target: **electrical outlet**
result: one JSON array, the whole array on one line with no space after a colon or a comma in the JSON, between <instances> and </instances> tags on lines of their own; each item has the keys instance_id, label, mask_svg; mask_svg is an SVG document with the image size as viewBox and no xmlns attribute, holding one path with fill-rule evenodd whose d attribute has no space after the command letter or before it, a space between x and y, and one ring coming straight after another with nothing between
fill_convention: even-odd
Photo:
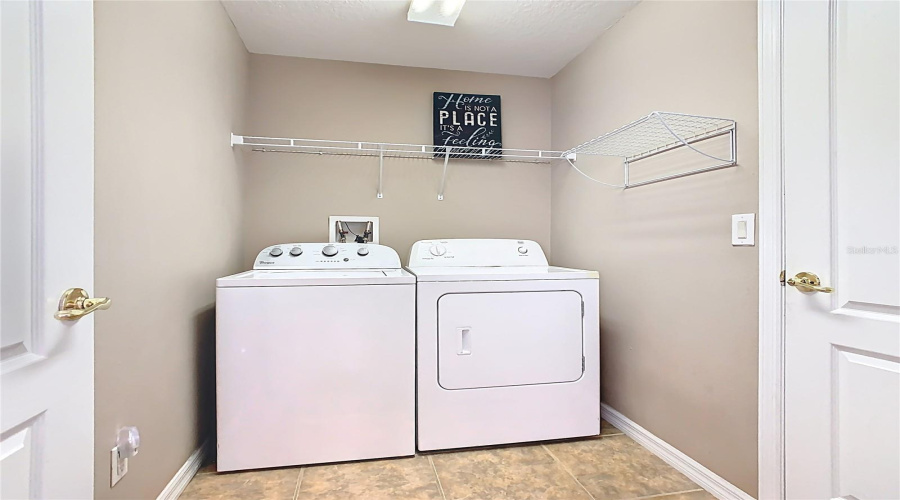
<instances>
[{"instance_id":1,"label":"electrical outlet","mask_svg":"<svg viewBox=\"0 0 900 500\"><path fill-rule=\"evenodd\" d=\"M119 428L116 441L117 445L111 449L111 487L116 485L128 471L128 460L137 454L140 446L140 437L138 429L132 426Z\"/></svg>"},{"instance_id":2,"label":"electrical outlet","mask_svg":"<svg viewBox=\"0 0 900 500\"><path fill-rule=\"evenodd\" d=\"M111 448L111 481L110 486L112 487L116 485L128 471L128 458L121 456L118 446Z\"/></svg>"}]
</instances>

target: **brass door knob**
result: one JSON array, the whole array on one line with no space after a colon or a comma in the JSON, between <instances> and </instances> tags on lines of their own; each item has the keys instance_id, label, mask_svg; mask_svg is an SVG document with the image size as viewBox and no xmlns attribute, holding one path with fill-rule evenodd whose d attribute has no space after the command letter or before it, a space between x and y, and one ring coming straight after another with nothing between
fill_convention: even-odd
<instances>
[{"instance_id":1,"label":"brass door knob","mask_svg":"<svg viewBox=\"0 0 900 500\"><path fill-rule=\"evenodd\" d=\"M802 292L812 292L833 293L833 287L822 286L819 278L815 273L801 272L786 281L787 284L795 287Z\"/></svg>"},{"instance_id":2,"label":"brass door knob","mask_svg":"<svg viewBox=\"0 0 900 500\"><path fill-rule=\"evenodd\" d=\"M72 288L65 291L60 299L58 311L54 315L55 319L72 321L76 320L99 309L108 309L111 304L111 299L99 297L91 299L86 291L80 288Z\"/></svg>"}]
</instances>

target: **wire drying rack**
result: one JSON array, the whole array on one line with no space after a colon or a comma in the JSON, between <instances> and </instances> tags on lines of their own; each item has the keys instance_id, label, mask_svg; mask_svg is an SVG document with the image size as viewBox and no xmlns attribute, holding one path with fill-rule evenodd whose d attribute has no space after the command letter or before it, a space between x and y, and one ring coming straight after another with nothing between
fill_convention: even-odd
<instances>
[{"instance_id":1,"label":"wire drying rack","mask_svg":"<svg viewBox=\"0 0 900 500\"><path fill-rule=\"evenodd\" d=\"M545 163L564 158L564 152L558 151L502 148L477 148L457 146L440 146L415 144L344 141L246 136L231 134L231 145L249 147L252 151L261 152L294 153L324 155L379 157L379 172L376 198L383 198L383 175L385 158L437 159L443 160L443 167L438 199L443 201L450 158L457 159L533 163Z\"/></svg>"},{"instance_id":2,"label":"wire drying rack","mask_svg":"<svg viewBox=\"0 0 900 500\"><path fill-rule=\"evenodd\" d=\"M262 137L231 134L231 146L244 147L257 152L266 152L379 157L379 168L377 198L383 198L384 158L438 159L444 162L437 200L444 199L449 160L455 159L534 163L550 163L555 160L565 160L581 175L602 185L618 188L629 188L701 173L737 165L736 154L736 121L728 119L667 112L654 112L620 128L565 151L499 148L476 148L460 146L442 146L415 144ZM679 148L686 148L717 162L712 165L636 182L630 182L629 173L633 163ZM575 164L578 155L590 155L622 158L624 181L620 184L606 183L589 176ZM700 151L694 144L725 135L729 137L731 154L725 159Z\"/></svg>"},{"instance_id":3,"label":"wire drying rack","mask_svg":"<svg viewBox=\"0 0 900 500\"><path fill-rule=\"evenodd\" d=\"M736 166L736 122L729 119L656 111L629 124L593 139L562 153L561 157L567 160L575 170L588 179L607 186L621 188L630 188L729 167ZM716 161L713 165L666 175L631 183L629 176L632 165L638 161L683 147L687 148L703 156ZM576 166L574 160L577 155L592 155L622 158L623 170L623 184L611 184L600 181L586 174ZM704 152L694 147L696 143L725 135L729 135L730 151L728 158L722 158Z\"/></svg>"}]
</instances>

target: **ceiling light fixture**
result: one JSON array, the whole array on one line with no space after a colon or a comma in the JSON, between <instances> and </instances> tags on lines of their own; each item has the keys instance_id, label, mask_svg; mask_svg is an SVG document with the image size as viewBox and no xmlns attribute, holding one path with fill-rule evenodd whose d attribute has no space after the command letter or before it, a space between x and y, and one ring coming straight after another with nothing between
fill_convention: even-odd
<instances>
[{"instance_id":1,"label":"ceiling light fixture","mask_svg":"<svg viewBox=\"0 0 900 500\"><path fill-rule=\"evenodd\" d=\"M410 7L410 13L421 13L429 9L434 2L434 0L412 0Z\"/></svg>"},{"instance_id":2,"label":"ceiling light fixture","mask_svg":"<svg viewBox=\"0 0 900 500\"><path fill-rule=\"evenodd\" d=\"M466 1L464 0L412 0L410 6L407 17L408 21L449 26L454 26Z\"/></svg>"}]
</instances>

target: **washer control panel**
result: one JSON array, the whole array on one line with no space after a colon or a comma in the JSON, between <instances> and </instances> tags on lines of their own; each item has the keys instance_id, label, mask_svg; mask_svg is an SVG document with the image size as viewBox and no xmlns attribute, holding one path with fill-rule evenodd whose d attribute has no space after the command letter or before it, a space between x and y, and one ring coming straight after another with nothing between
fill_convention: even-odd
<instances>
[{"instance_id":1,"label":"washer control panel","mask_svg":"<svg viewBox=\"0 0 900 500\"><path fill-rule=\"evenodd\" d=\"M445 240L422 240L415 243L410 251L409 267L488 267L511 266L548 266L548 262L539 244L530 240L488 239L449 239Z\"/></svg>"},{"instance_id":2,"label":"washer control panel","mask_svg":"<svg viewBox=\"0 0 900 500\"><path fill-rule=\"evenodd\" d=\"M399 256L392 248L378 244L338 243L290 243L274 245L263 249L258 255L252 269L287 270L348 269L397 269L401 268Z\"/></svg>"}]
</instances>

